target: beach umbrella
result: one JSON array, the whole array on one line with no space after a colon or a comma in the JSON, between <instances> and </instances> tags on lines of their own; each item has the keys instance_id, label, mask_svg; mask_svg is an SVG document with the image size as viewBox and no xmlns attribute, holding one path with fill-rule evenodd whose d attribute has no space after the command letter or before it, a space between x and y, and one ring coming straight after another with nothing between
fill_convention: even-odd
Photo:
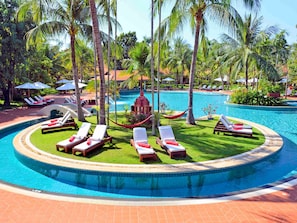
<instances>
[{"instance_id":1,"label":"beach umbrella","mask_svg":"<svg viewBox=\"0 0 297 223\"><path fill-rule=\"evenodd\" d=\"M258 79L256 78L252 78L248 80L248 83L257 83L258 81Z\"/></svg>"},{"instance_id":2,"label":"beach umbrella","mask_svg":"<svg viewBox=\"0 0 297 223\"><path fill-rule=\"evenodd\" d=\"M62 90L60 91L65 90L63 91L68 90L74 90L75 88L75 84L72 82L68 82L70 83L67 83L55 89L58 90ZM82 83L78 83L79 88L83 88L84 87L88 85Z\"/></svg>"},{"instance_id":3,"label":"beach umbrella","mask_svg":"<svg viewBox=\"0 0 297 223\"><path fill-rule=\"evenodd\" d=\"M282 78L281 80L276 83L286 83L290 81L290 80L286 78Z\"/></svg>"},{"instance_id":4,"label":"beach umbrella","mask_svg":"<svg viewBox=\"0 0 297 223\"><path fill-rule=\"evenodd\" d=\"M23 84L22 84L15 87L17 89L19 89L28 90L27 94L29 97L30 93L30 90L40 90L41 88L32 83L28 82Z\"/></svg>"},{"instance_id":5,"label":"beach umbrella","mask_svg":"<svg viewBox=\"0 0 297 223\"><path fill-rule=\"evenodd\" d=\"M71 83L72 81L73 80L62 79L56 82L58 84L62 84Z\"/></svg>"},{"instance_id":6,"label":"beach umbrella","mask_svg":"<svg viewBox=\"0 0 297 223\"><path fill-rule=\"evenodd\" d=\"M39 89L51 88L50 87L50 86L41 82L35 82L34 85L38 87L39 87Z\"/></svg>"},{"instance_id":7,"label":"beach umbrella","mask_svg":"<svg viewBox=\"0 0 297 223\"><path fill-rule=\"evenodd\" d=\"M214 81L223 82L227 82L228 80L228 76L226 75L225 74L222 80L222 77L215 78Z\"/></svg>"},{"instance_id":8,"label":"beach umbrella","mask_svg":"<svg viewBox=\"0 0 297 223\"><path fill-rule=\"evenodd\" d=\"M246 79L244 78L239 78L241 79L237 79L236 82L239 83L245 83L246 81Z\"/></svg>"},{"instance_id":9,"label":"beach umbrella","mask_svg":"<svg viewBox=\"0 0 297 223\"><path fill-rule=\"evenodd\" d=\"M176 81L175 80L175 79L168 77L164 79L163 80L163 81L168 82Z\"/></svg>"},{"instance_id":10,"label":"beach umbrella","mask_svg":"<svg viewBox=\"0 0 297 223\"><path fill-rule=\"evenodd\" d=\"M28 82L23 84L22 84L15 87L17 89L27 89L28 90L33 89L37 90L35 89L41 89L41 88L33 83Z\"/></svg>"}]
</instances>

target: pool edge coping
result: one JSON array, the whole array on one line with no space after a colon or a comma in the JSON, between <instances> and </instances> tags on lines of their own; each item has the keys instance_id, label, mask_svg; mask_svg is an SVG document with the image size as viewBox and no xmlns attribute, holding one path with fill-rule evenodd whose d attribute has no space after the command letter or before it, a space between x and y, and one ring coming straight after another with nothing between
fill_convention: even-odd
<instances>
[{"instance_id":1,"label":"pool edge coping","mask_svg":"<svg viewBox=\"0 0 297 223\"><path fill-rule=\"evenodd\" d=\"M75 160L68 158L60 157L43 151L35 147L30 141L30 137L33 132L40 128L40 124L33 125L17 134L13 141L15 149L21 154L33 159L46 163L63 167L95 171L125 173L139 173L154 174L168 173L166 174L175 173L186 173L202 171L218 170L224 168L230 168L255 162L266 158L279 151L283 145L283 141L279 134L267 127L250 121L229 117L234 120L248 124L260 130L265 137L265 142L260 146L250 151L233 156L219 159L201 162L177 164L151 164L147 165L143 164L119 164L101 163Z\"/></svg>"}]
</instances>

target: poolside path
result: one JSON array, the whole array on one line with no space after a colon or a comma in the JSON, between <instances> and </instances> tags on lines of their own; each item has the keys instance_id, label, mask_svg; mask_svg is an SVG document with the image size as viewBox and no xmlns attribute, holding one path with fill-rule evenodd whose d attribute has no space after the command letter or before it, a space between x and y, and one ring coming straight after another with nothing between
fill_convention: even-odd
<instances>
[{"instance_id":1,"label":"poolside path","mask_svg":"<svg viewBox=\"0 0 297 223\"><path fill-rule=\"evenodd\" d=\"M0 184L0 222L11 223L33 223L37 222L50 223L82 223L103 222L110 223L193 223L236 223L240 222L247 223L297 223L297 185L293 186L288 189L283 190L264 195L242 200L208 204L180 205L175 206L173 202L171 206L142 206L138 204L137 206L130 205L124 206L117 205L116 201L111 205L78 202L63 200L55 200L45 195L42 198L31 196L32 193L26 193L26 191L22 194L10 186ZM36 108L24 108L0 112L0 128L15 123L38 117ZM61 99L61 96L56 97Z\"/></svg>"}]
</instances>

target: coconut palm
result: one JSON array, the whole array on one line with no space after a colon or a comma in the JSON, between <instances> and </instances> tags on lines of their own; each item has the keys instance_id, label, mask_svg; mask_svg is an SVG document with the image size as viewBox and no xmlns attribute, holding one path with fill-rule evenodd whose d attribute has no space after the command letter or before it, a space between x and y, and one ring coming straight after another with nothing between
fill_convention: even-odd
<instances>
[{"instance_id":1,"label":"coconut palm","mask_svg":"<svg viewBox=\"0 0 297 223\"><path fill-rule=\"evenodd\" d=\"M228 47L225 52L228 58L230 64L234 65L235 72L238 73L244 70L246 82L246 88L248 88L249 71L250 65L260 68L265 71L268 75L270 79L277 79L278 74L276 70L272 64L261 54L261 48L259 44L262 40L264 36L270 36L275 32L275 27L271 26L264 30L261 31L262 17L258 18L256 17L253 19L251 15L247 15L244 20L239 16L236 21L237 30L236 34L234 38L226 34L221 35L224 42Z\"/></svg>"},{"instance_id":2,"label":"coconut palm","mask_svg":"<svg viewBox=\"0 0 297 223\"><path fill-rule=\"evenodd\" d=\"M70 38L70 42L71 56L73 77L74 79L76 91L75 92L77 101L80 101L80 93L78 85L78 71L76 59L76 49L75 44L77 35L82 34L90 34L91 27L88 23L89 13L89 9L87 6L85 1L79 0L70 0L53 1L47 0L41 1L32 0L24 3L20 8L19 12L20 18L24 13L24 11L31 10L34 16L36 16L37 26L29 31L26 35L29 44L32 44L44 39L49 36L58 37L56 36L67 34ZM81 104L77 103L78 118L81 122L85 120L83 113ZM34 7L38 5L40 7Z\"/></svg>"},{"instance_id":3,"label":"coconut palm","mask_svg":"<svg viewBox=\"0 0 297 223\"><path fill-rule=\"evenodd\" d=\"M172 9L170 16L164 20L162 29L163 33L171 34L182 29L184 24L187 22L191 25L192 29L194 32L194 48L192 56L191 69L190 67L189 86L188 113L186 121L189 124L195 124L195 120L193 114L193 98L194 76L196 72L196 66L197 54L199 46L199 42L204 35L206 28L206 17L210 17L209 16L217 21L222 25L229 25L234 22L233 18L239 16L235 9L231 7L229 0L183 0L185 1L176 0ZM259 5L260 0L243 0L243 2L251 7L254 7ZM172 0L166 0L170 2Z\"/></svg>"},{"instance_id":4,"label":"coconut palm","mask_svg":"<svg viewBox=\"0 0 297 223\"><path fill-rule=\"evenodd\" d=\"M125 67L128 67L128 72L133 74L127 79L127 80L122 83L122 86L131 88L135 87L139 82L138 80L140 76L140 88L142 91L143 87L143 76L149 76L150 72L150 63L149 52L150 54L149 46L144 42L140 42L135 45L129 52L129 57L131 58L130 60L126 60L124 64Z\"/></svg>"},{"instance_id":5,"label":"coconut palm","mask_svg":"<svg viewBox=\"0 0 297 223\"><path fill-rule=\"evenodd\" d=\"M91 15L93 26L94 39L96 51L97 60L99 69L100 83L100 98L99 102L100 112L100 124L106 124L105 111L105 84L104 71L103 54L101 42L101 38L99 25L97 15L97 11L96 7L95 2L94 0L89 0Z\"/></svg>"},{"instance_id":6,"label":"coconut palm","mask_svg":"<svg viewBox=\"0 0 297 223\"><path fill-rule=\"evenodd\" d=\"M178 80L179 84L183 85L183 79L185 72L185 71L189 70L190 66L192 52L189 44L185 42L182 38L178 37L179 38L174 39L173 46L173 48L166 60L167 67L172 68L175 73L176 71L176 80L180 79Z\"/></svg>"}]
</instances>

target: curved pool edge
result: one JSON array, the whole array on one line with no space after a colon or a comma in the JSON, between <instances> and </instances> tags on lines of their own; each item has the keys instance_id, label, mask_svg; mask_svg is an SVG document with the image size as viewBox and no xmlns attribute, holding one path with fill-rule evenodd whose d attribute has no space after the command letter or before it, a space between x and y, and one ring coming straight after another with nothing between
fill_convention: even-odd
<instances>
[{"instance_id":1,"label":"curved pool edge","mask_svg":"<svg viewBox=\"0 0 297 223\"><path fill-rule=\"evenodd\" d=\"M41 199L46 199L62 201L71 202L83 203L96 204L126 206L137 206L141 205L146 206L166 206L189 205L206 204L224 202L236 200L240 200L263 195L287 189L297 184L297 179L294 178L286 181L276 182L269 186L264 188L254 188L248 191L238 191L238 193L231 195L221 196L217 198L176 198L147 200L145 199L122 199L124 198L117 199L90 197L71 196L67 195L51 193L49 192L32 190L18 186L0 182L0 189L2 189L14 193L18 193L26 196L30 196L35 197Z\"/></svg>"},{"instance_id":2,"label":"curved pool edge","mask_svg":"<svg viewBox=\"0 0 297 223\"><path fill-rule=\"evenodd\" d=\"M30 141L30 137L33 132L40 128L40 124L37 124L22 131L15 137L13 143L16 151L20 154L34 160L52 165L54 165L69 168L105 172L128 173L140 173L153 174L164 173L168 174L173 173L188 173L202 171L207 171L216 170L224 168L231 168L237 166L255 162L266 158L279 151L283 145L283 141L279 134L269 128L259 124L240 119L232 118L237 121L243 122L256 128L264 134L265 138L265 142L260 146L248 152L226 158L194 163L172 164L152 164L148 165L140 164L113 164L82 161L65 158L47 153L35 147Z\"/></svg>"}]
</instances>

